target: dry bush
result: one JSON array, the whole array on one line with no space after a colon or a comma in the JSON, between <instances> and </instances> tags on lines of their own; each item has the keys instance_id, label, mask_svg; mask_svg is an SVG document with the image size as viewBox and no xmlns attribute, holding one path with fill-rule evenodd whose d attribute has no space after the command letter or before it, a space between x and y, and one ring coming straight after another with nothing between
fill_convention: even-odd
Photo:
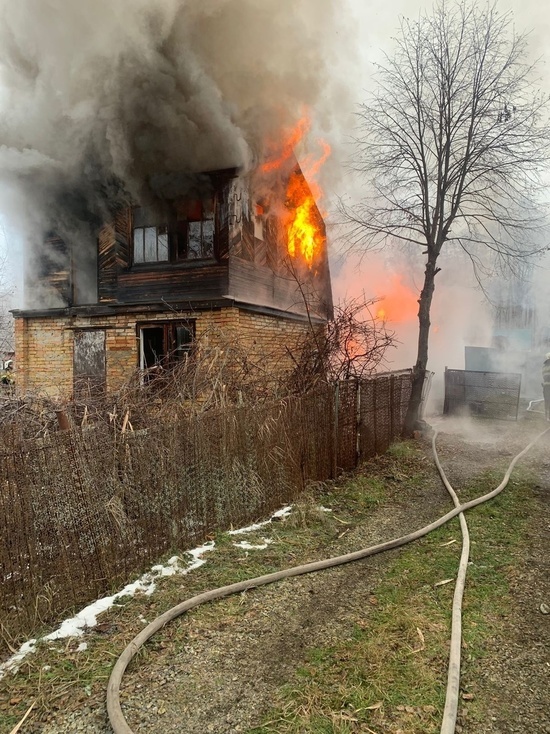
<instances>
[{"instance_id":1,"label":"dry bush","mask_svg":"<svg viewBox=\"0 0 550 734\"><path fill-rule=\"evenodd\" d=\"M311 319L303 337L291 348L282 342L270 352L250 349L250 340L246 341L234 333L212 328L198 338L190 352L176 362L170 360L145 372L137 369L120 389L108 393L85 380L75 386L73 399L65 401L39 394L18 395L10 390L0 394L0 422L10 441L17 437L28 439L47 436L50 432L72 427L85 427L101 423L108 424L116 433L139 430L156 424L176 421L183 415L194 415L241 405L254 405L308 392L318 384L371 375L383 362L386 349L394 343L393 335L372 314L370 310L375 301L359 298L336 306L334 320L328 324L315 322Z\"/></svg>"},{"instance_id":2,"label":"dry bush","mask_svg":"<svg viewBox=\"0 0 550 734\"><path fill-rule=\"evenodd\" d=\"M334 382L352 379L361 379L371 376L385 365L385 357L387 349L395 345L395 333L386 329L386 324L373 314L373 307L378 299L368 299L364 295L351 299L342 301L334 307L334 319L322 327L310 322L310 329L303 343L292 379L294 391L305 392L319 381Z\"/></svg>"}]
</instances>

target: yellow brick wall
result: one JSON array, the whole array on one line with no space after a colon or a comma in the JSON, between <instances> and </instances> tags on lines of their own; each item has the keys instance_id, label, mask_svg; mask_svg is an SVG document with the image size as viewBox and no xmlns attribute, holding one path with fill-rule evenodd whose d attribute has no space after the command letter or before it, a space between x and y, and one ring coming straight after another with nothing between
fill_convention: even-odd
<instances>
[{"instance_id":1,"label":"yellow brick wall","mask_svg":"<svg viewBox=\"0 0 550 734\"><path fill-rule=\"evenodd\" d=\"M16 383L19 393L38 392L53 396L68 397L72 394L74 330L90 328L104 328L106 335L106 358L107 390L112 391L118 389L138 367L138 344L136 323L190 319L195 321L197 340L206 339L210 342L237 343L257 362L265 362L265 368L290 368L293 364L289 351L294 351L308 328L304 322L245 311L236 307L229 307L217 311L160 313L140 313L90 316L15 318Z\"/></svg>"}]
</instances>

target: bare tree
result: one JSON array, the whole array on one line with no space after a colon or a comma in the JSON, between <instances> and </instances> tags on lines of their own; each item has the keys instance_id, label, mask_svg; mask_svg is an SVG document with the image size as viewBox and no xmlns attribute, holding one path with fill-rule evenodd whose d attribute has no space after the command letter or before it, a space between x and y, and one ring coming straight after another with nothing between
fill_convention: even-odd
<instances>
[{"instance_id":1,"label":"bare tree","mask_svg":"<svg viewBox=\"0 0 550 734\"><path fill-rule=\"evenodd\" d=\"M453 3L440 0L430 15L421 15L418 21L402 19L394 55L377 68L377 86L359 112L361 136L356 140L356 158L353 166L364 178L368 187L365 200L356 208L344 210L351 225L352 245L367 249L403 241L420 247L425 258L425 275L419 299L419 339L412 394L403 433L410 436L417 420L427 366L431 306L440 255L445 245L455 243L467 253L479 280L480 267L487 253L509 268L543 248L534 233L544 227L545 215L539 201L542 188L542 174L549 159L549 131L546 121L547 98L532 86L534 66L528 61L526 36L515 34L510 13L500 14L493 4L481 9L474 1Z\"/></svg>"}]
</instances>

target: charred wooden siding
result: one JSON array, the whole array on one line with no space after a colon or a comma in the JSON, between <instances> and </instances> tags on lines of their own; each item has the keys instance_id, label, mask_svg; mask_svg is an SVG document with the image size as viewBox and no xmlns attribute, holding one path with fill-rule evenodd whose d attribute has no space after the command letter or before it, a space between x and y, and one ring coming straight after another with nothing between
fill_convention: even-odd
<instances>
[{"instance_id":1,"label":"charred wooden siding","mask_svg":"<svg viewBox=\"0 0 550 734\"><path fill-rule=\"evenodd\" d=\"M215 219L216 223L215 238L215 250L220 261L228 261L230 247L229 236L229 206L228 202L230 187L230 181L225 181L219 187L215 199Z\"/></svg>"},{"instance_id":2,"label":"charred wooden siding","mask_svg":"<svg viewBox=\"0 0 550 734\"><path fill-rule=\"evenodd\" d=\"M103 303L116 302L118 298L118 276L119 272L126 270L130 267L130 247L132 232L132 220L131 209L127 207L117 211L112 222L104 225L100 231L98 239L98 292L99 302Z\"/></svg>"},{"instance_id":3,"label":"charred wooden siding","mask_svg":"<svg viewBox=\"0 0 550 734\"><path fill-rule=\"evenodd\" d=\"M98 297L100 302L111 302L116 300L117 278L117 258L116 247L115 228L113 224L107 224L101 228L98 238Z\"/></svg>"},{"instance_id":4,"label":"charred wooden siding","mask_svg":"<svg viewBox=\"0 0 550 734\"><path fill-rule=\"evenodd\" d=\"M330 276L326 246L323 252L319 253L312 269L303 266L289 257L280 224L273 215L266 217L262 240L254 236L254 223L243 213L241 225L234 234L229 263L229 292L236 300L275 308L297 314L306 314L309 308L311 313L325 319L332 319L333 309ZM325 232L324 223L318 209L319 225ZM303 294L308 294L306 304Z\"/></svg>"},{"instance_id":5,"label":"charred wooden siding","mask_svg":"<svg viewBox=\"0 0 550 734\"><path fill-rule=\"evenodd\" d=\"M229 271L229 292L234 299L242 302L265 306L292 313L306 315L308 311L304 298L304 292L309 294L307 299L311 314L324 318L330 318L332 314L332 303L328 292L328 301L323 299L324 294L301 283L294 276L278 274L266 266L262 267L233 256L230 260Z\"/></svg>"},{"instance_id":6,"label":"charred wooden siding","mask_svg":"<svg viewBox=\"0 0 550 734\"><path fill-rule=\"evenodd\" d=\"M332 317L332 300L326 248L318 254L313 268L301 267L289 259L282 229L277 217L269 213L261 220L251 199L246 180L235 178L235 171L213 173L215 231L214 236L214 257L210 260L183 260L132 264L132 247L133 227L131 207L117 211L112 223L103 227L98 237L99 269L99 303L133 304L158 303L178 304L226 298L298 314L307 313L303 290L309 294L309 307L313 313L323 318ZM320 227L324 229L322 217L318 212Z\"/></svg>"},{"instance_id":7,"label":"charred wooden siding","mask_svg":"<svg viewBox=\"0 0 550 734\"><path fill-rule=\"evenodd\" d=\"M169 303L178 303L196 300L218 299L226 295L228 291L228 263L200 264L193 263L192 266L184 265L168 265L140 270L136 269L118 274L117 297L118 303L155 303L165 301Z\"/></svg>"},{"instance_id":8,"label":"charred wooden siding","mask_svg":"<svg viewBox=\"0 0 550 734\"><path fill-rule=\"evenodd\" d=\"M176 303L198 300L218 299L228 294L229 221L228 198L230 186L230 175L213 176L215 217L215 230L214 241L215 259L211 261L185 261L165 263L153 263L132 265L132 234L133 230L132 211L130 207L119 210L116 214L113 223L103 226L98 239L99 265L98 290L100 303L157 303L161 302Z\"/></svg>"}]
</instances>

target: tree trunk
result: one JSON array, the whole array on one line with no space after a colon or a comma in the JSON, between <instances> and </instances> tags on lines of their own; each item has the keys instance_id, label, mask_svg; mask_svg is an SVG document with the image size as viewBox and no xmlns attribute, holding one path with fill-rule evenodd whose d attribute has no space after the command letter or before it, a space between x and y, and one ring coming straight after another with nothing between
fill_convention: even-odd
<instances>
[{"instance_id":1,"label":"tree trunk","mask_svg":"<svg viewBox=\"0 0 550 734\"><path fill-rule=\"evenodd\" d=\"M402 433L403 437L411 437L415 429L415 425L419 419L419 413L428 360L428 348L430 324L430 312L435 284L435 276L439 270L436 266L436 257L429 256L425 271L424 285L420 295L418 316L419 320L419 332L417 360L413 369L412 390Z\"/></svg>"}]
</instances>

